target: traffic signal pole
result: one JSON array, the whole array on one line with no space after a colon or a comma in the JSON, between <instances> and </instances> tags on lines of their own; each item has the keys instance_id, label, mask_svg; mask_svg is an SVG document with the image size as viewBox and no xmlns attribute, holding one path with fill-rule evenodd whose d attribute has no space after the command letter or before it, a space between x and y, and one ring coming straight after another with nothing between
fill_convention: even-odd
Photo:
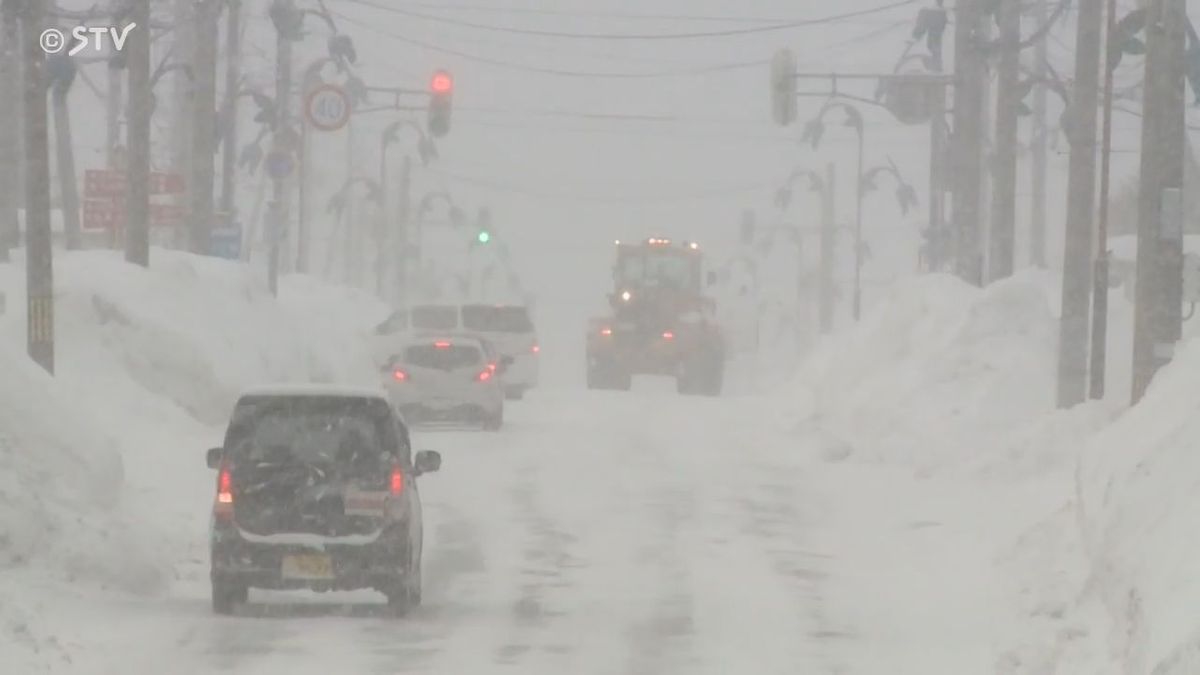
<instances>
[{"instance_id":1,"label":"traffic signal pole","mask_svg":"<svg viewBox=\"0 0 1200 675\"><path fill-rule=\"evenodd\" d=\"M25 0L22 21L24 44L24 69L23 86L26 178L25 221L27 292L27 345L29 357L52 374L55 368L52 239L50 216L50 188L45 54L39 43L39 37L44 25L44 0Z\"/></svg>"},{"instance_id":2,"label":"traffic signal pole","mask_svg":"<svg viewBox=\"0 0 1200 675\"><path fill-rule=\"evenodd\" d=\"M819 296L818 309L821 334L827 334L832 330L833 322L834 292L833 272L836 241L836 171L835 164L831 162L827 165L822 204L822 219L820 237L820 255L818 288Z\"/></svg>"},{"instance_id":3,"label":"traffic signal pole","mask_svg":"<svg viewBox=\"0 0 1200 675\"><path fill-rule=\"evenodd\" d=\"M410 253L408 240L411 209L411 183L412 161L409 155L405 154L403 158L399 183L397 213L395 262L396 266L396 277L398 300L400 307L406 307L409 300L409 267L408 262Z\"/></svg>"}]
</instances>

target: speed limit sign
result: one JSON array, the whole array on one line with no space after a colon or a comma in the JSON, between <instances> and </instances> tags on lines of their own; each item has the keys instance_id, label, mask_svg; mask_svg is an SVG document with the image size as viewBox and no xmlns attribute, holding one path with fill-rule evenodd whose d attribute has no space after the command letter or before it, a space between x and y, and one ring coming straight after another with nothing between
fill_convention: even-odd
<instances>
[{"instance_id":1,"label":"speed limit sign","mask_svg":"<svg viewBox=\"0 0 1200 675\"><path fill-rule=\"evenodd\" d=\"M305 105L306 118L313 127L325 131L334 131L340 129L348 123L351 112L351 106L349 98L344 89L334 84L323 84L310 91L306 98Z\"/></svg>"}]
</instances>

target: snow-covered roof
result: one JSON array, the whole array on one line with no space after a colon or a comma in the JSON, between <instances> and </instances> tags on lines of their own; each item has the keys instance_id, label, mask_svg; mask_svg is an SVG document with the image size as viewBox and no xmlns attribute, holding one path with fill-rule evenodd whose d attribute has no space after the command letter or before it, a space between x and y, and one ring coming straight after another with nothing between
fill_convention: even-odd
<instances>
[{"instance_id":1,"label":"snow-covered roof","mask_svg":"<svg viewBox=\"0 0 1200 675\"><path fill-rule=\"evenodd\" d=\"M297 397L310 396L358 398L387 398L386 392L380 387L307 383L296 384L288 383L286 384L260 385L243 390L240 396L273 396L277 397L286 396Z\"/></svg>"}]
</instances>

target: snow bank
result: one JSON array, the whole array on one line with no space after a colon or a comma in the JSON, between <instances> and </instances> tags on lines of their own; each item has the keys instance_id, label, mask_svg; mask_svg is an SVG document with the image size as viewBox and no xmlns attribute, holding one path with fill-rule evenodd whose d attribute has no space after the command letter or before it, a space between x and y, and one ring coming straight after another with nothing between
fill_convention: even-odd
<instances>
[{"instance_id":1,"label":"snow bank","mask_svg":"<svg viewBox=\"0 0 1200 675\"><path fill-rule=\"evenodd\" d=\"M1106 606L1112 625L1111 635L1098 636L1132 672L1172 675L1200 672L1200 623L1195 618L1200 602L1200 476L1200 387L1194 374L1200 370L1200 341L1193 340L1182 347L1173 363L1161 371L1141 402L1093 439L1080 467L1079 480L1082 530L1092 562L1093 586Z\"/></svg>"},{"instance_id":2,"label":"snow bank","mask_svg":"<svg viewBox=\"0 0 1200 675\"><path fill-rule=\"evenodd\" d=\"M144 552L125 521L118 502L123 483L123 468L115 439L85 410L74 403L68 390L18 352L0 344L0 370L5 376L0 385L0 567L35 566L56 571L70 580L82 578L132 589L149 589L162 584L154 568L140 563Z\"/></svg>"},{"instance_id":3,"label":"snow bank","mask_svg":"<svg viewBox=\"0 0 1200 675\"><path fill-rule=\"evenodd\" d=\"M902 281L851 331L825 340L803 366L790 401L801 401L800 421L813 421L843 437L855 456L930 466L947 455L976 456L1022 425L1053 410L1057 325L1047 301L1047 281L1039 274L1029 272L980 290L948 275L930 275Z\"/></svg>"},{"instance_id":4,"label":"snow bank","mask_svg":"<svg viewBox=\"0 0 1200 675\"><path fill-rule=\"evenodd\" d=\"M364 323L387 312L363 294L328 287L304 278L284 279L280 301L271 296L257 271L238 263L168 251L155 251L150 270L126 264L118 253L96 250L63 257L58 267L58 313L68 374L72 365L112 367L140 384L153 396L169 399L203 423L221 424L238 390L260 382L374 382L374 375L358 335L368 327L346 321L349 315Z\"/></svg>"},{"instance_id":5,"label":"snow bank","mask_svg":"<svg viewBox=\"0 0 1200 675\"><path fill-rule=\"evenodd\" d=\"M128 592L150 593L163 589L170 562L159 555L152 543L160 532L137 525L120 499L124 483L123 467L116 440L86 409L74 402L70 391L8 344L0 343L0 488L0 660L9 672L33 672L54 662L70 663L68 651L40 616L45 597L38 594L38 587L91 585Z\"/></svg>"}]
</instances>

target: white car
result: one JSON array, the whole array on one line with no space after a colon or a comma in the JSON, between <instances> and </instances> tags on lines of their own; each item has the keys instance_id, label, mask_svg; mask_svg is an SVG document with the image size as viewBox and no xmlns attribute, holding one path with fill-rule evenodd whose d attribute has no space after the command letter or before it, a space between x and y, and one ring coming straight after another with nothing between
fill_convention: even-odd
<instances>
[{"instance_id":1,"label":"white car","mask_svg":"<svg viewBox=\"0 0 1200 675\"><path fill-rule=\"evenodd\" d=\"M477 424L486 430L498 430L503 424L504 393L500 376L503 366L498 366L488 357L488 351L480 340L461 336L449 337L412 337L405 340L384 363L383 382L392 404L409 423L415 425L444 423Z\"/></svg>"},{"instance_id":2,"label":"white car","mask_svg":"<svg viewBox=\"0 0 1200 675\"><path fill-rule=\"evenodd\" d=\"M504 357L510 360L503 377L504 393L508 399L521 399L524 393L538 384L540 347L528 308L517 305L490 305L484 304L450 305L426 304L396 311L376 328L375 352L377 360L381 360L393 352L397 341L408 335L466 333L477 335L487 341Z\"/></svg>"},{"instance_id":3,"label":"white car","mask_svg":"<svg viewBox=\"0 0 1200 675\"><path fill-rule=\"evenodd\" d=\"M464 330L478 334L493 344L501 355L511 360L503 374L504 390L507 398L520 399L525 392L537 385L539 377L539 357L540 347L530 315L526 307L514 305L498 305L470 304L461 306L461 322Z\"/></svg>"}]
</instances>

